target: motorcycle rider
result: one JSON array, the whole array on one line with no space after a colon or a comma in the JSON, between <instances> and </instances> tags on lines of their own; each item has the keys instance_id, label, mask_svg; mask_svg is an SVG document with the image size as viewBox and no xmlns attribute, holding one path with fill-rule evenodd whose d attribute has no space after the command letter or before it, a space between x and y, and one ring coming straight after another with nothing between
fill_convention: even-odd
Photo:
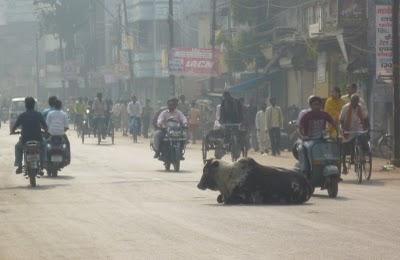
<instances>
[{"instance_id":1,"label":"motorcycle rider","mask_svg":"<svg viewBox=\"0 0 400 260\"><path fill-rule=\"evenodd\" d=\"M299 124L300 132L303 141L299 148L300 150L299 152L300 170L304 173L308 175L310 167L308 160L308 149L313 145L313 139L317 139L323 137L324 132L326 128L327 123L331 124L336 129L336 125L334 119L326 112L322 111L323 103L322 98L315 96L309 99L309 103L311 110L304 115L301 119Z\"/></svg>"},{"instance_id":2,"label":"motorcycle rider","mask_svg":"<svg viewBox=\"0 0 400 260\"><path fill-rule=\"evenodd\" d=\"M45 121L47 117L47 116L51 111L55 110L55 102L56 102L58 98L55 96L51 96L50 98L49 96L48 103L49 107L43 110L42 113L42 114L44 118Z\"/></svg>"},{"instance_id":3,"label":"motorcycle rider","mask_svg":"<svg viewBox=\"0 0 400 260\"><path fill-rule=\"evenodd\" d=\"M63 111L62 110L62 103L59 99L55 103L55 110L51 111L48 115L46 121L48 128L48 133L52 136L62 136L65 141L66 147L67 145L66 164L69 165L70 163L71 155L69 139L65 133L69 128L68 118L67 114Z\"/></svg>"},{"instance_id":4,"label":"motorcycle rider","mask_svg":"<svg viewBox=\"0 0 400 260\"><path fill-rule=\"evenodd\" d=\"M166 132L165 133L166 124L168 120L173 119L180 123L181 127L187 127L188 122L187 119L181 111L177 109L178 104L178 100L177 98L173 98L167 101L168 108L159 114L157 121L158 130L155 132L154 137L154 145L155 154L154 158L158 158L160 156L161 146L162 141L165 136Z\"/></svg>"},{"instance_id":5,"label":"motorcycle rider","mask_svg":"<svg viewBox=\"0 0 400 260\"><path fill-rule=\"evenodd\" d=\"M102 93L97 93L97 97L93 103L92 108L94 117L93 119L95 130L96 135L100 132L99 129L103 130L101 132L103 139L105 138L105 119L107 106L106 105L102 98Z\"/></svg>"},{"instance_id":6,"label":"motorcycle rider","mask_svg":"<svg viewBox=\"0 0 400 260\"><path fill-rule=\"evenodd\" d=\"M42 129L47 133L48 128L46 123L42 114L34 110L36 102L33 97L26 97L25 102L26 112L22 113L18 118L12 129L10 134L14 134L17 128L21 127L21 136L18 142L15 146L15 158L16 174L21 174L22 172L23 148L26 142L31 141L36 141L41 143L41 150L40 155L42 164L43 166L44 158L43 140L41 130ZM43 175L42 170L39 174Z\"/></svg>"}]
</instances>

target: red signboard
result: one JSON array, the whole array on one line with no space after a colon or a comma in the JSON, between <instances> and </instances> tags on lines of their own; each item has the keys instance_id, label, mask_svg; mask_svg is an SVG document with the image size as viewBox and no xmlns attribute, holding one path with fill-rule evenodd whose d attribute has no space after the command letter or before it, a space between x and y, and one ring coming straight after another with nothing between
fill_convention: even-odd
<instances>
[{"instance_id":1,"label":"red signboard","mask_svg":"<svg viewBox=\"0 0 400 260\"><path fill-rule=\"evenodd\" d=\"M212 49L196 48L175 48L170 51L169 58L169 72L175 75L198 76L208 76L216 75L220 74L219 61L221 54L220 50L214 50L214 54Z\"/></svg>"}]
</instances>

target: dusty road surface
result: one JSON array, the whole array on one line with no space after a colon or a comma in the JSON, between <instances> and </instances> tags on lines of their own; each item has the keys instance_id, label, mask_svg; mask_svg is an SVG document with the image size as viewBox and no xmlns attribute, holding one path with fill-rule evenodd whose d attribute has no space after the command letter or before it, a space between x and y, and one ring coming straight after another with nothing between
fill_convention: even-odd
<instances>
[{"instance_id":1,"label":"dusty road surface","mask_svg":"<svg viewBox=\"0 0 400 260\"><path fill-rule=\"evenodd\" d=\"M328 199L326 193L318 191L306 205L296 206L269 205L263 206L223 206L216 203L216 193L201 191L196 188L202 169L199 146L191 147L182 166L183 173L167 173L162 171L162 163L153 160L147 142L142 140L140 144L132 144L128 139L119 137L115 145L95 145L95 139L84 145L80 144L73 133L70 137L73 149L73 163L57 179L43 178L38 180L38 187L34 189L28 187L28 180L14 174L13 161L13 146L17 137L7 136L5 125L0 132L0 259L400 259L400 174L374 172L371 183L356 185L353 176L349 176L339 187L339 199ZM256 157L264 164L293 165L289 154L280 159L269 157Z\"/></svg>"}]
</instances>

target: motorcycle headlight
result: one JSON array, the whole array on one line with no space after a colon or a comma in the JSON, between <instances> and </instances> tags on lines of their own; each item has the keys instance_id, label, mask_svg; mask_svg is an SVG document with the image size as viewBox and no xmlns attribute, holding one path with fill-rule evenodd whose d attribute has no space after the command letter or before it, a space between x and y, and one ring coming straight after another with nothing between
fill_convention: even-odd
<instances>
[{"instance_id":1,"label":"motorcycle headlight","mask_svg":"<svg viewBox=\"0 0 400 260\"><path fill-rule=\"evenodd\" d=\"M67 147L66 143L65 145L64 143L62 146L63 149L66 149Z\"/></svg>"},{"instance_id":2,"label":"motorcycle headlight","mask_svg":"<svg viewBox=\"0 0 400 260\"><path fill-rule=\"evenodd\" d=\"M47 145L48 150L49 149L51 149L51 144L49 142Z\"/></svg>"}]
</instances>

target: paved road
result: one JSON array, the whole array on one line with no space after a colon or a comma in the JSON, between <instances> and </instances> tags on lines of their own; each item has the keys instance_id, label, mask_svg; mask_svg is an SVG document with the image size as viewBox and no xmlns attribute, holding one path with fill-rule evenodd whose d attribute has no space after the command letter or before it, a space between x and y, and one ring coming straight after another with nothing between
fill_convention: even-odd
<instances>
[{"instance_id":1,"label":"paved road","mask_svg":"<svg viewBox=\"0 0 400 260\"><path fill-rule=\"evenodd\" d=\"M370 184L357 185L350 178L341 184L338 199L327 199L325 192L318 192L307 204L299 206L268 205L264 206L223 206L216 203L216 193L200 191L196 187L201 174L200 150L198 146L190 148L181 174L162 172L162 164L153 160L146 141L136 145L132 144L126 139L118 138L115 146L108 145L96 146L94 140L84 145L78 143L75 136L71 137L73 149L73 164L56 179L43 178L38 181L39 187L31 189L25 179L12 173L13 147L16 137L9 137L3 128L0 132L0 259L400 259L400 174L375 173ZM280 159L269 157L257 157L261 162L279 165L290 165L294 162L287 155Z\"/></svg>"}]
</instances>

